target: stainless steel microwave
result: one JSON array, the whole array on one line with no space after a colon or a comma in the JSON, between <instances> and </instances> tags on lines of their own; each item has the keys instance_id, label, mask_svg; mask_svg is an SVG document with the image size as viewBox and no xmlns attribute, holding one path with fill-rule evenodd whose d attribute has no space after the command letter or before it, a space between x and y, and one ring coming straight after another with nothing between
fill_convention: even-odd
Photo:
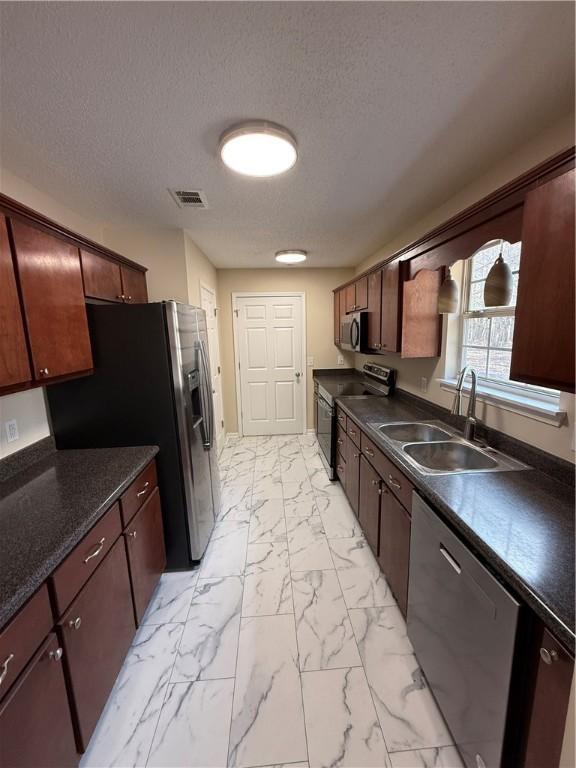
<instances>
[{"instance_id":1,"label":"stainless steel microwave","mask_svg":"<svg viewBox=\"0 0 576 768\"><path fill-rule=\"evenodd\" d=\"M358 352L365 350L367 341L367 329L368 313L364 311L362 312L356 312L348 314L342 317L341 322L341 335L340 344L343 349Z\"/></svg>"}]
</instances>

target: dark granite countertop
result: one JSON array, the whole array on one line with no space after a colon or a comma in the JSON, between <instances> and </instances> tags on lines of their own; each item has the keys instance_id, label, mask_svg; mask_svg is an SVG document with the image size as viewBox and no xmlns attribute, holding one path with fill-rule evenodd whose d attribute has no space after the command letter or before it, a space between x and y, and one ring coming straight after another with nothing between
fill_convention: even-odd
<instances>
[{"instance_id":1,"label":"dark granite countertop","mask_svg":"<svg viewBox=\"0 0 576 768\"><path fill-rule=\"evenodd\" d=\"M575 644L574 503L574 488L536 469L488 473L470 473L454 475L422 475L414 468L376 432L369 428L370 423L414 419L438 419L438 408L432 412L409 396L398 393L391 397L338 398L337 403L406 474L420 493L489 567L528 604L556 636L574 653Z\"/></svg>"},{"instance_id":2,"label":"dark granite countertop","mask_svg":"<svg viewBox=\"0 0 576 768\"><path fill-rule=\"evenodd\" d=\"M0 629L37 589L158 452L158 448L154 446L56 451L49 440L39 447L27 452L28 460L18 466L19 459L10 457L0 464L0 496Z\"/></svg>"}]
</instances>

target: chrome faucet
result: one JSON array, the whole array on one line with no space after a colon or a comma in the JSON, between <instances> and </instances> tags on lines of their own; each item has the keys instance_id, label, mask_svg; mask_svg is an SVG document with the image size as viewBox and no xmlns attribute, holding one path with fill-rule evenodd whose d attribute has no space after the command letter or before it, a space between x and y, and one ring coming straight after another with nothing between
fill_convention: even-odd
<instances>
[{"instance_id":1,"label":"chrome faucet","mask_svg":"<svg viewBox=\"0 0 576 768\"><path fill-rule=\"evenodd\" d=\"M471 386L469 398L468 410L464 426L463 434L465 439L473 441L475 436L476 418L475 419L476 401L476 390L477 376L475 370L469 366L465 366L460 372L457 380L455 396L453 406L451 411L453 415L461 415L461 400L464 381L468 373L471 375Z\"/></svg>"}]
</instances>

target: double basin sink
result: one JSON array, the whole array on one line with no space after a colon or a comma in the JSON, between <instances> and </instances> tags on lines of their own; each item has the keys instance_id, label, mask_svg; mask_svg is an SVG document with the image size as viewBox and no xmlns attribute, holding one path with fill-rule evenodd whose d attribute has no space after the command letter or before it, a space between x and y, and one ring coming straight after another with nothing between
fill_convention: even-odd
<instances>
[{"instance_id":1,"label":"double basin sink","mask_svg":"<svg viewBox=\"0 0 576 768\"><path fill-rule=\"evenodd\" d=\"M403 454L406 460L422 473L431 475L520 470L529 468L525 465L491 448L477 446L450 431L442 425L426 422L399 422L387 424L372 424L371 427Z\"/></svg>"}]
</instances>

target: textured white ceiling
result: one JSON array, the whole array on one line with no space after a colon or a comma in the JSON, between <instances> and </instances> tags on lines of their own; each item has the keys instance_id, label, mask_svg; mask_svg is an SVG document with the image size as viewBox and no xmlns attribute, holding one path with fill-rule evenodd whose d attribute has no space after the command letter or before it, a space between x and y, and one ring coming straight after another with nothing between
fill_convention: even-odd
<instances>
[{"instance_id":1,"label":"textured white ceiling","mask_svg":"<svg viewBox=\"0 0 576 768\"><path fill-rule=\"evenodd\" d=\"M341 266L357 264L411 220L440 203L498 159L572 109L574 81L574 4L555 2L355 2L5 3L1 3L1 148L3 165L81 211L122 223L127 221L185 228L218 267L272 266L273 251L293 247L310 251L309 266ZM286 125L297 137L300 155L298 165L284 177L254 181L227 172L217 157L218 136L231 124L249 118L264 118ZM169 186L205 190L211 210L179 210L166 191Z\"/></svg>"}]
</instances>

